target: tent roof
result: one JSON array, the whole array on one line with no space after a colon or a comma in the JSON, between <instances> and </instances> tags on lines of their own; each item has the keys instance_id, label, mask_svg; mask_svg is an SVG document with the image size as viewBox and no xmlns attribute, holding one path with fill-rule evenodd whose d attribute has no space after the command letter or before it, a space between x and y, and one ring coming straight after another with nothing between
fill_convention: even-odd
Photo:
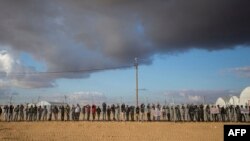
<instances>
[{"instance_id":1,"label":"tent roof","mask_svg":"<svg viewBox=\"0 0 250 141\"><path fill-rule=\"evenodd\" d=\"M229 104L232 105L239 105L239 98L236 96L232 96L229 100Z\"/></svg>"},{"instance_id":2,"label":"tent roof","mask_svg":"<svg viewBox=\"0 0 250 141\"><path fill-rule=\"evenodd\" d=\"M248 102L250 99L250 87L247 87L241 92L240 97L240 103L241 105L245 105L247 102L248 104Z\"/></svg>"}]
</instances>

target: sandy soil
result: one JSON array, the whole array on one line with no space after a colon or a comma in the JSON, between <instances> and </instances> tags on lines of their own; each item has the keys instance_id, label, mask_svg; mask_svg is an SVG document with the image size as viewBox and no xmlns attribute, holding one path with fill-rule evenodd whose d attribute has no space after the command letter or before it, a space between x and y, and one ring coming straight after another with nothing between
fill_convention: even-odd
<instances>
[{"instance_id":1,"label":"sandy soil","mask_svg":"<svg viewBox=\"0 0 250 141\"><path fill-rule=\"evenodd\" d=\"M117 141L115 140L124 141L141 141L139 140L148 141L223 141L223 127L224 123L180 123L158 122L143 122L145 123L137 122L82 122L84 121L76 122L54 122L12 122L8 123L4 122L0 122L0 140L8 140L27 141L31 140L33 141L46 140L59 141L63 140L74 141L78 140L95 141Z\"/></svg>"}]
</instances>

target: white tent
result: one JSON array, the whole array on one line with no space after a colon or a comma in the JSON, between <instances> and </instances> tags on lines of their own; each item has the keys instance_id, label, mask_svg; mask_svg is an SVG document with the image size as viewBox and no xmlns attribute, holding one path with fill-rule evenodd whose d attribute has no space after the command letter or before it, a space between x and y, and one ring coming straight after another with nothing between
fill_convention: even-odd
<instances>
[{"instance_id":1,"label":"white tent","mask_svg":"<svg viewBox=\"0 0 250 141\"><path fill-rule=\"evenodd\" d=\"M65 105L63 106L67 105L67 103L57 102L41 101L36 104L38 106L43 106L41 107L45 106L47 107L54 106L58 106Z\"/></svg>"},{"instance_id":2,"label":"white tent","mask_svg":"<svg viewBox=\"0 0 250 141\"><path fill-rule=\"evenodd\" d=\"M36 104L38 106L43 106L41 107L47 106L48 107L52 105L48 102L46 101L41 101Z\"/></svg>"},{"instance_id":3,"label":"white tent","mask_svg":"<svg viewBox=\"0 0 250 141\"><path fill-rule=\"evenodd\" d=\"M244 105L248 104L249 106L250 102L249 104L250 100L250 87L245 88L243 91L242 91L240 95L239 102L240 105Z\"/></svg>"},{"instance_id":4,"label":"white tent","mask_svg":"<svg viewBox=\"0 0 250 141\"><path fill-rule=\"evenodd\" d=\"M217 106L218 105L221 107L226 106L228 104L228 100L225 98L219 97L216 101L215 105Z\"/></svg>"},{"instance_id":5,"label":"white tent","mask_svg":"<svg viewBox=\"0 0 250 141\"><path fill-rule=\"evenodd\" d=\"M28 103L28 107L34 106L33 107L36 105L33 103Z\"/></svg>"},{"instance_id":6,"label":"white tent","mask_svg":"<svg viewBox=\"0 0 250 141\"><path fill-rule=\"evenodd\" d=\"M232 105L239 105L239 98L236 96L232 96L229 100L229 104Z\"/></svg>"}]
</instances>

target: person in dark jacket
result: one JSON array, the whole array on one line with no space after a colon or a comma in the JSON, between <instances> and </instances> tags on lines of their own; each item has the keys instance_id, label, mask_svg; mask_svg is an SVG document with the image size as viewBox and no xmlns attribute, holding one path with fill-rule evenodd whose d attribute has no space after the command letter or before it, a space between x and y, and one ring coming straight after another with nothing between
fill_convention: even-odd
<instances>
[{"instance_id":1,"label":"person in dark jacket","mask_svg":"<svg viewBox=\"0 0 250 141\"><path fill-rule=\"evenodd\" d=\"M12 121L13 119L14 106L12 105L10 105L9 108L9 121Z\"/></svg>"},{"instance_id":2,"label":"person in dark jacket","mask_svg":"<svg viewBox=\"0 0 250 141\"><path fill-rule=\"evenodd\" d=\"M125 119L126 114L125 110L126 108L124 102L121 106L122 120L125 121L126 117Z\"/></svg>"},{"instance_id":3,"label":"person in dark jacket","mask_svg":"<svg viewBox=\"0 0 250 141\"><path fill-rule=\"evenodd\" d=\"M14 121L18 121L19 111L19 105L17 105L14 109L14 114L15 112L14 117Z\"/></svg>"},{"instance_id":4,"label":"person in dark jacket","mask_svg":"<svg viewBox=\"0 0 250 141\"><path fill-rule=\"evenodd\" d=\"M135 112L136 110L136 121L139 121L140 110L139 106L137 106Z\"/></svg>"},{"instance_id":5,"label":"person in dark jacket","mask_svg":"<svg viewBox=\"0 0 250 141\"><path fill-rule=\"evenodd\" d=\"M63 105L60 106L61 116L61 121L64 121L65 109Z\"/></svg>"},{"instance_id":6,"label":"person in dark jacket","mask_svg":"<svg viewBox=\"0 0 250 141\"><path fill-rule=\"evenodd\" d=\"M86 108L86 106L83 106L82 108L83 120L85 120Z\"/></svg>"},{"instance_id":7,"label":"person in dark jacket","mask_svg":"<svg viewBox=\"0 0 250 141\"><path fill-rule=\"evenodd\" d=\"M100 119L101 109L98 105L97 110L97 116L99 122Z\"/></svg>"},{"instance_id":8,"label":"person in dark jacket","mask_svg":"<svg viewBox=\"0 0 250 141\"><path fill-rule=\"evenodd\" d=\"M38 112L38 120L40 121L42 117L43 110L41 106L39 106L37 110Z\"/></svg>"},{"instance_id":9,"label":"person in dark jacket","mask_svg":"<svg viewBox=\"0 0 250 141\"><path fill-rule=\"evenodd\" d=\"M36 105L30 109L33 109L31 110L32 112L32 116L33 114L32 119L32 120L36 121L37 119L37 113L38 109Z\"/></svg>"},{"instance_id":10,"label":"person in dark jacket","mask_svg":"<svg viewBox=\"0 0 250 141\"><path fill-rule=\"evenodd\" d=\"M94 103L92 106L92 120L94 121L95 120L96 112L96 105Z\"/></svg>"},{"instance_id":11,"label":"person in dark jacket","mask_svg":"<svg viewBox=\"0 0 250 141\"><path fill-rule=\"evenodd\" d=\"M129 120L130 109L128 105L127 105L125 110L126 114L126 121L130 121Z\"/></svg>"},{"instance_id":12,"label":"person in dark jacket","mask_svg":"<svg viewBox=\"0 0 250 141\"><path fill-rule=\"evenodd\" d=\"M105 102L103 102L102 107L103 116L103 120L106 120L106 112L107 108L106 110L107 106Z\"/></svg>"},{"instance_id":13,"label":"person in dark jacket","mask_svg":"<svg viewBox=\"0 0 250 141\"><path fill-rule=\"evenodd\" d=\"M20 121L23 121L24 119L24 107L21 103L19 110L20 114Z\"/></svg>"},{"instance_id":14,"label":"person in dark jacket","mask_svg":"<svg viewBox=\"0 0 250 141\"><path fill-rule=\"evenodd\" d=\"M151 107L149 103L147 106L147 120L150 121L151 121Z\"/></svg>"},{"instance_id":15,"label":"person in dark jacket","mask_svg":"<svg viewBox=\"0 0 250 141\"><path fill-rule=\"evenodd\" d=\"M107 111L108 121L112 120L110 118L111 113L111 109L110 106L108 106Z\"/></svg>"},{"instance_id":16,"label":"person in dark jacket","mask_svg":"<svg viewBox=\"0 0 250 141\"><path fill-rule=\"evenodd\" d=\"M131 121L134 121L134 115L135 107L134 106L130 106L130 111Z\"/></svg>"},{"instance_id":17,"label":"person in dark jacket","mask_svg":"<svg viewBox=\"0 0 250 141\"><path fill-rule=\"evenodd\" d=\"M143 102L140 106L140 115L141 113L140 120L143 121L144 121L145 111L145 106Z\"/></svg>"},{"instance_id":18,"label":"person in dark jacket","mask_svg":"<svg viewBox=\"0 0 250 141\"><path fill-rule=\"evenodd\" d=\"M70 119L70 106L68 104L65 108L67 119L68 122Z\"/></svg>"},{"instance_id":19,"label":"person in dark jacket","mask_svg":"<svg viewBox=\"0 0 250 141\"><path fill-rule=\"evenodd\" d=\"M115 115L115 106L116 105L112 104L111 109L113 120L114 122L116 120Z\"/></svg>"},{"instance_id":20,"label":"person in dark jacket","mask_svg":"<svg viewBox=\"0 0 250 141\"><path fill-rule=\"evenodd\" d=\"M2 112L3 111L0 105L0 120L1 122Z\"/></svg>"},{"instance_id":21,"label":"person in dark jacket","mask_svg":"<svg viewBox=\"0 0 250 141\"><path fill-rule=\"evenodd\" d=\"M57 122L58 119L58 116L59 110L57 106L54 106L53 110L54 118Z\"/></svg>"},{"instance_id":22,"label":"person in dark jacket","mask_svg":"<svg viewBox=\"0 0 250 141\"><path fill-rule=\"evenodd\" d=\"M221 111L220 112L222 121L225 122L225 118L226 112L224 107L221 107Z\"/></svg>"},{"instance_id":23,"label":"person in dark jacket","mask_svg":"<svg viewBox=\"0 0 250 141\"><path fill-rule=\"evenodd\" d=\"M89 104L87 104L86 107L87 118L88 122L90 119L91 108Z\"/></svg>"}]
</instances>

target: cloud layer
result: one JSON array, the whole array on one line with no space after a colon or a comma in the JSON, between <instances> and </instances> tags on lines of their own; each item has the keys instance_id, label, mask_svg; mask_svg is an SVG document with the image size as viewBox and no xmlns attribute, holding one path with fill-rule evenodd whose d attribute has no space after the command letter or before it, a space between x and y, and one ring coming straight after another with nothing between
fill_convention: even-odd
<instances>
[{"instance_id":1,"label":"cloud layer","mask_svg":"<svg viewBox=\"0 0 250 141\"><path fill-rule=\"evenodd\" d=\"M228 71L236 74L242 77L250 78L250 66L243 66L245 67L240 67L229 69Z\"/></svg>"},{"instance_id":2,"label":"cloud layer","mask_svg":"<svg viewBox=\"0 0 250 141\"><path fill-rule=\"evenodd\" d=\"M23 52L31 54L36 61L45 64L47 71L62 71L98 68L104 68L132 64L135 57L144 58L143 64L150 64L153 55L158 54L165 54L181 52L194 48L198 48L208 50L215 50L233 48L239 45L249 46L250 33L250 0L188 0L147 0L143 1L135 0L107 0L103 1L97 0L38 0L1 0L0 5L0 44L2 49L9 49L16 58ZM27 79L33 81L23 81L24 85L32 87L51 87L54 80L61 78L81 78L88 77L90 74L59 74L51 76L33 78ZM6 64L0 62L0 69L6 69Z\"/></svg>"}]
</instances>

